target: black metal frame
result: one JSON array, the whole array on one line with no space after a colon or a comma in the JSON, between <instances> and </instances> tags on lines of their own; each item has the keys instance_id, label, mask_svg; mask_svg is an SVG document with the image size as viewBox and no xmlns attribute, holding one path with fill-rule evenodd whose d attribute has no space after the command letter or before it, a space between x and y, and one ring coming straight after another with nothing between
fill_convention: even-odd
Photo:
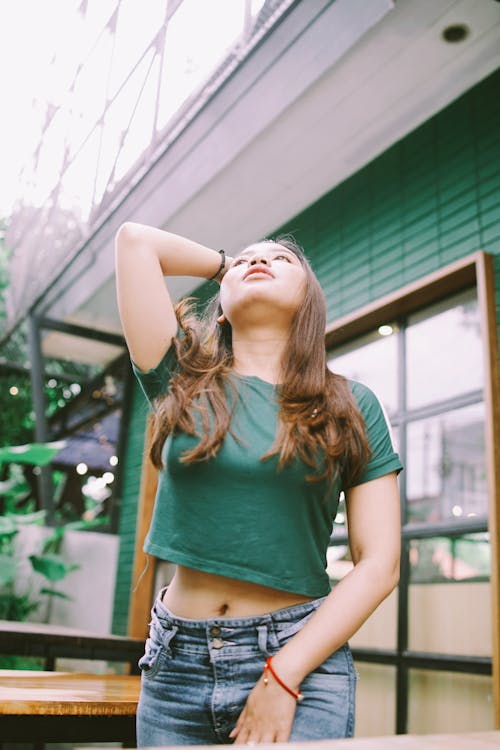
<instances>
[{"instance_id":1,"label":"black metal frame","mask_svg":"<svg viewBox=\"0 0 500 750\"><path fill-rule=\"evenodd\" d=\"M396 734L405 734L408 730L408 675L409 669L433 670L467 674L492 675L492 657L452 655L409 650L408 637L409 609L408 601L410 578L409 548L411 540L430 538L438 536L453 537L488 531L488 520L486 516L433 523L408 523L408 510L405 471L399 477L402 506L402 540L400 578L398 589L397 649L353 648L353 656L357 661L390 666L396 668ZM407 453L407 425L412 422L454 409L483 402L483 392L478 390L408 412L406 400L407 364L406 349L406 333L409 315L396 320L398 327L398 349L397 364L399 372L398 412L393 416L393 424L399 428L399 453L405 466ZM347 544L347 534L336 532L331 541L331 546L342 546Z\"/></svg>"},{"instance_id":2,"label":"black metal frame","mask_svg":"<svg viewBox=\"0 0 500 750\"><path fill-rule=\"evenodd\" d=\"M137 663L144 650L144 639L121 636L105 635L95 635L83 632L69 633L60 632L40 631L35 624L31 632L25 629L5 628L0 627L0 654L43 658L44 662L43 670L54 671L56 659L63 658L110 661L127 663L130 667L130 674L141 674Z\"/></svg>"},{"instance_id":3,"label":"black metal frame","mask_svg":"<svg viewBox=\"0 0 500 750\"><path fill-rule=\"evenodd\" d=\"M35 439L40 442L45 442L51 439L47 415L47 406L45 397L44 384L45 375L41 342L41 330L46 329L110 344L121 347L125 347L125 341L122 335L56 320L30 312L28 319L29 345L31 364L31 369L30 373L35 420ZM53 499L53 491L50 464L42 468L37 479L42 506L46 511L46 523L50 526L55 525L55 511ZM123 449L124 443L124 423L129 417L129 399L124 394L124 400L118 450ZM117 511L112 507L111 514L112 520L111 525L112 531L116 531L117 525ZM130 372L127 380L130 384ZM127 392L130 396L130 385Z\"/></svg>"},{"instance_id":4,"label":"black metal frame","mask_svg":"<svg viewBox=\"0 0 500 750\"><path fill-rule=\"evenodd\" d=\"M136 748L135 715L75 715L71 716L49 715L32 715L20 714L18 715L0 715L0 735L2 743L33 743L36 748L43 747L43 743L52 742L78 743L83 742L121 742L123 747Z\"/></svg>"}]
</instances>

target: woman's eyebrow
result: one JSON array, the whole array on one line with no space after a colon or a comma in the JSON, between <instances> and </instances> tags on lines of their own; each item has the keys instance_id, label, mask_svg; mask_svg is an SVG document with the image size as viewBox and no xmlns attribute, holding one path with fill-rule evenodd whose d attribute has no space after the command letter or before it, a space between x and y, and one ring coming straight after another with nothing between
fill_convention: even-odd
<instances>
[{"instance_id":1,"label":"woman's eyebrow","mask_svg":"<svg viewBox=\"0 0 500 750\"><path fill-rule=\"evenodd\" d=\"M272 252L283 252L289 255L294 258L297 258L297 255L292 251L277 244L273 247ZM236 257L235 255L235 259L239 257L245 256L253 252L254 251L245 250L240 252Z\"/></svg>"}]
</instances>

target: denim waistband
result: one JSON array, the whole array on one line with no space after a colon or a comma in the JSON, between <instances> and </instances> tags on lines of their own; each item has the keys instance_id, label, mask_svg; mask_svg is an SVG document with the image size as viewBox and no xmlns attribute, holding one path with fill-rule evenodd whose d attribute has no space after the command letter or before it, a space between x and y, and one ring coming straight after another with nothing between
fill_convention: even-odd
<instances>
[{"instance_id":1,"label":"denim waistband","mask_svg":"<svg viewBox=\"0 0 500 750\"><path fill-rule=\"evenodd\" d=\"M162 623L173 625L181 632L205 631L207 627L219 625L231 628L251 628L266 624L294 622L315 611L325 600L326 596L288 607L272 611L266 614L234 618L220 617L205 619L189 619L174 615L162 602L162 597L166 589L166 586L158 593L153 606L153 612Z\"/></svg>"},{"instance_id":2,"label":"denim waistband","mask_svg":"<svg viewBox=\"0 0 500 750\"><path fill-rule=\"evenodd\" d=\"M220 617L205 619L191 619L179 617L170 612L161 600L165 588L157 596L151 612L150 639L164 646L170 654L172 648L193 653L208 654L210 659L214 661L223 660L238 652L242 654L253 652L269 653L269 649L277 649L302 628L327 597L323 597L260 615L234 618Z\"/></svg>"}]
</instances>

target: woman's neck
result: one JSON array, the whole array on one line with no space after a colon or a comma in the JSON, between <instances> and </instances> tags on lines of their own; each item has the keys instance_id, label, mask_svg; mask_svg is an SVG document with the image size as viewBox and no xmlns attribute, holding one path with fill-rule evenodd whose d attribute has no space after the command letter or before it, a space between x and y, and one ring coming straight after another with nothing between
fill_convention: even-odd
<instances>
[{"instance_id":1,"label":"woman's neck","mask_svg":"<svg viewBox=\"0 0 500 750\"><path fill-rule=\"evenodd\" d=\"M281 361L286 342L282 335L272 331L260 331L249 336L243 336L233 333L232 345L233 349L234 363L233 367L236 372L242 375L254 375L273 383L279 383L281 379Z\"/></svg>"}]
</instances>

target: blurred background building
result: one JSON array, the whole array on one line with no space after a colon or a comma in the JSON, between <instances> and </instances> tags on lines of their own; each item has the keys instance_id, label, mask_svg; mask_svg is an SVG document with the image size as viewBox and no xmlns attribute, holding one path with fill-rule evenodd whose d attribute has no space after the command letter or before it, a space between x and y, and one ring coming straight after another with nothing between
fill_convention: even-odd
<instances>
[{"instance_id":1,"label":"blurred background building","mask_svg":"<svg viewBox=\"0 0 500 750\"><path fill-rule=\"evenodd\" d=\"M144 458L149 408L132 374L121 331L115 296L113 238L123 220L147 222L232 253L262 237L289 230L302 243L325 290L328 308L327 344L332 368L371 386L380 396L391 419L405 470L400 477L404 526L401 584L352 641L359 673L357 735L485 729L500 724L499 546L500 536L498 346L500 270L500 4L494 0L213 0L81 1L60 20L64 31L54 52L53 78L33 109L41 134L20 175L19 196L9 219L5 242L12 252L0 365L4 378L30 374L34 388L37 438L69 441L54 458L54 466L67 468L66 495L78 505L86 472L97 475L83 487L107 504L110 531L120 540L111 627L117 634L144 628L151 595L166 573L164 565L149 571L136 593L130 593L142 564L141 533L154 496L154 477ZM351 567L342 507L337 519L327 564L333 582ZM51 362L64 363L57 378L79 384L48 420L44 401ZM167 281L174 298L193 293L203 301L216 291L212 283L177 277ZM57 512L48 484L40 488L41 501ZM116 481L101 479L115 465Z\"/></svg>"}]
</instances>

